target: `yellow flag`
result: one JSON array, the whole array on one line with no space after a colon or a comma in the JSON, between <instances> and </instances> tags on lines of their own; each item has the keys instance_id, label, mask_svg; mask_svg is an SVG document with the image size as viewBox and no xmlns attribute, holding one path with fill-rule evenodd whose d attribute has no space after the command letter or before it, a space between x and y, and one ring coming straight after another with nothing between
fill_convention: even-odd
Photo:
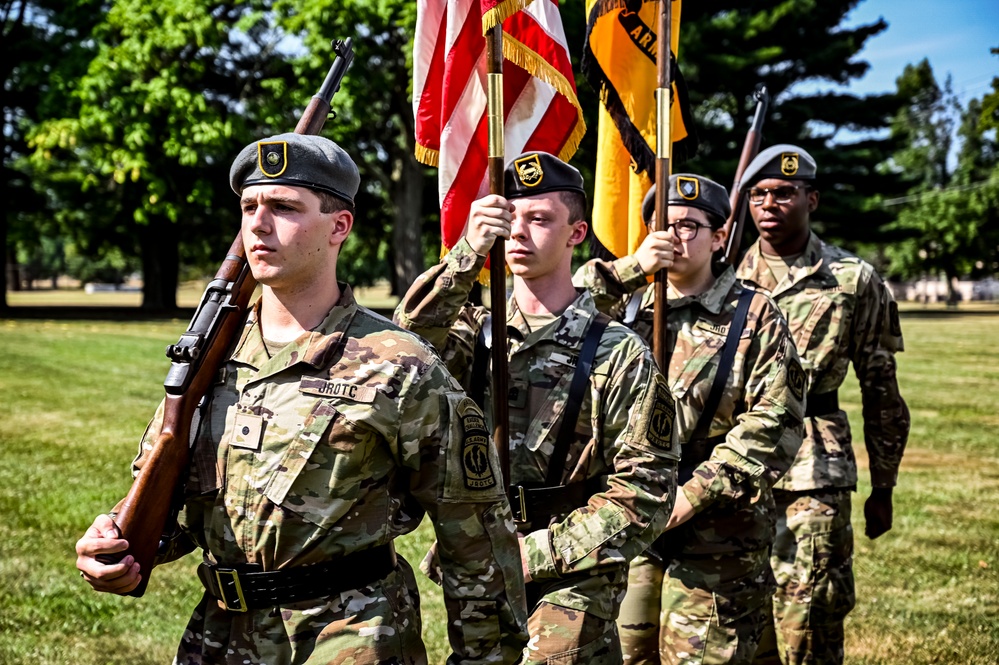
<instances>
[{"instance_id":1,"label":"yellow flag","mask_svg":"<svg viewBox=\"0 0 999 665\"><path fill-rule=\"evenodd\" d=\"M646 234L640 210L643 197L651 185L655 170L656 136L657 32L659 1L587 0L588 25L582 68L592 85L600 91L602 103L598 122L598 144L592 224L597 244L617 257L633 253ZM681 161L696 149L685 85L676 66L672 67L673 97L671 112L671 129L674 160ZM672 0L671 49L675 64L679 41L681 0Z\"/></svg>"}]
</instances>

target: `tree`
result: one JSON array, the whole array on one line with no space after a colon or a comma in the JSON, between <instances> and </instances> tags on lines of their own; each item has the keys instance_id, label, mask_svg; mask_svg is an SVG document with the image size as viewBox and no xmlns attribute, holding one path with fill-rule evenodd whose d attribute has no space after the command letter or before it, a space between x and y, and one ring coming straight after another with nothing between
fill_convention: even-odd
<instances>
[{"instance_id":1,"label":"tree","mask_svg":"<svg viewBox=\"0 0 999 665\"><path fill-rule=\"evenodd\" d=\"M886 166L899 173L909 185L909 195L895 201L898 215L893 227L902 236L886 250L894 272L909 277L943 273L949 287L948 303L957 303L954 281L960 276L994 273L999 267L999 153L994 134L987 133L980 100L972 99L963 110L950 90L949 81L940 87L926 59L916 65L908 65L897 81L899 97L911 100L899 110L892 122L892 134L901 145ZM955 168L951 168L948 161L955 139L960 141Z\"/></svg>"},{"instance_id":2,"label":"tree","mask_svg":"<svg viewBox=\"0 0 999 665\"><path fill-rule=\"evenodd\" d=\"M27 2L22 0L3 3L0 12L3 20L1 72L3 81L3 130L0 136L3 158L2 193L5 202L0 222L0 310L6 310L7 272L16 266L16 246L19 241L31 240L37 243L40 236L53 231L51 221L44 213L47 201L32 188L32 174L24 159L29 151L26 141L28 131L51 109L72 106L64 85L83 73L95 48L91 36L105 3L100 0L80 0L73 2L38 0ZM17 278L10 285L18 288Z\"/></svg>"},{"instance_id":3,"label":"tree","mask_svg":"<svg viewBox=\"0 0 999 665\"><path fill-rule=\"evenodd\" d=\"M439 232L430 229L437 206L435 179L425 178L427 169L415 160L415 135L411 93L412 50L417 5L409 0L321 0L304 4L285 0L275 3L275 11L282 16L281 27L301 39L308 52L294 63L299 80L309 79L322 65L330 37L353 36L356 56L337 101L338 116L326 133L344 144L360 168L363 187L358 196L358 218L346 251L351 260L344 267L355 282L369 282L391 271L393 293L402 294L423 270L428 244L435 254L439 246ZM424 228L428 239L438 238L436 242L424 243ZM297 87L303 91L309 88L304 84Z\"/></svg>"},{"instance_id":4,"label":"tree","mask_svg":"<svg viewBox=\"0 0 999 665\"><path fill-rule=\"evenodd\" d=\"M826 238L851 244L878 239L879 228L891 219L882 212L868 209L867 200L875 194L900 191L894 176L878 174L874 167L885 159L893 147L889 141L869 137L846 145L836 139L840 129L862 133L883 128L898 105L892 94L859 96L839 89L865 74L870 65L856 57L868 39L886 29L885 21L845 29L841 24L860 0L809 1L791 0L765 0L736 6L716 1L684 4L681 59L695 111L702 146L696 158L681 167L710 175L730 187L754 106L750 100L756 85L765 84L773 100L764 129L764 147L778 143L796 143L810 152L818 163L823 196L816 227ZM863 213L865 224L856 224Z\"/></svg>"},{"instance_id":5,"label":"tree","mask_svg":"<svg viewBox=\"0 0 999 665\"><path fill-rule=\"evenodd\" d=\"M279 116L270 94L284 92L284 77L289 74L282 58L273 57L281 36L269 24L258 2L183 0L173 3L148 3L137 0L115 0L93 33L98 47L84 75L75 82L73 114L47 120L32 132L34 166L51 182L63 177L78 184L83 197L94 203L85 215L73 207L60 206L59 219L86 247L121 250L142 259L144 309L174 309L183 237L192 245L225 246L238 229L238 220L231 193L226 192L229 163L254 126L271 126Z\"/></svg>"}]
</instances>

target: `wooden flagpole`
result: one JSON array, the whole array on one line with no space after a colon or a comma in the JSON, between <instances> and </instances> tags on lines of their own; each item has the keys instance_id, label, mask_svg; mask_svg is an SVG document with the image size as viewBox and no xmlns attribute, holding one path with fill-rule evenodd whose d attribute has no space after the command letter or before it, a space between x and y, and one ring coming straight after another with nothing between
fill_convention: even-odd
<instances>
[{"instance_id":1,"label":"wooden flagpole","mask_svg":"<svg viewBox=\"0 0 999 665\"><path fill-rule=\"evenodd\" d=\"M660 0L660 11L658 16L657 59L657 82L656 97L657 119L655 180L656 185L655 206L656 220L653 230L660 231L666 230L668 222L668 196L672 142L671 135L671 98L672 94L671 50L672 0ZM654 289L653 354L663 374L668 372L669 355L667 322L668 306L668 270L662 269L655 274Z\"/></svg>"},{"instance_id":2,"label":"wooden flagpole","mask_svg":"<svg viewBox=\"0 0 999 665\"><path fill-rule=\"evenodd\" d=\"M508 403L509 379L506 328L506 279L505 242L503 238L498 238L490 250L490 268L492 392L493 440L498 452L504 484L509 487L510 473L508 423ZM504 113L502 68L503 64L502 44L503 36L502 23L498 22L486 35L487 48L488 106L488 169L489 189L491 194L504 195Z\"/></svg>"}]
</instances>

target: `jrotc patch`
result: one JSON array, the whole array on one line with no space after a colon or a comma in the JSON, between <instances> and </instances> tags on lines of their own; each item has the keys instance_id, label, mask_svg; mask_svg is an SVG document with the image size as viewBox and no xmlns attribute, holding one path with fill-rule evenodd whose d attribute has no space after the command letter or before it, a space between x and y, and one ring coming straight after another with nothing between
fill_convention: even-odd
<instances>
[{"instance_id":1,"label":"jrotc patch","mask_svg":"<svg viewBox=\"0 0 999 665\"><path fill-rule=\"evenodd\" d=\"M480 490L494 487L497 481L491 465L489 451L489 440L483 415L472 399L466 397L458 406L457 411L462 423L463 438L461 450L465 484L467 488Z\"/></svg>"},{"instance_id":2,"label":"jrotc patch","mask_svg":"<svg viewBox=\"0 0 999 665\"><path fill-rule=\"evenodd\" d=\"M696 200L699 195L699 181L695 178L686 177L682 176L678 176L676 186L678 194L684 199L689 200Z\"/></svg>"},{"instance_id":3,"label":"jrotc patch","mask_svg":"<svg viewBox=\"0 0 999 665\"><path fill-rule=\"evenodd\" d=\"M896 337L901 337L902 333L898 306L896 302L893 301L889 303L890 328L892 335Z\"/></svg>"},{"instance_id":4,"label":"jrotc patch","mask_svg":"<svg viewBox=\"0 0 999 665\"><path fill-rule=\"evenodd\" d=\"M288 146L286 141L262 142L258 142L258 165L261 172L266 176L274 178L283 174L288 166L287 152Z\"/></svg>"},{"instance_id":5,"label":"jrotc patch","mask_svg":"<svg viewBox=\"0 0 999 665\"><path fill-rule=\"evenodd\" d=\"M800 401L804 398L805 392L805 386L806 376L798 359L795 358L790 361L787 371L787 384L794 397Z\"/></svg>"},{"instance_id":6,"label":"jrotc patch","mask_svg":"<svg viewBox=\"0 0 999 665\"><path fill-rule=\"evenodd\" d=\"M541 184L544 174L538 154L533 154L514 161L516 171L518 178L523 185L527 187L533 187Z\"/></svg>"},{"instance_id":7,"label":"jrotc patch","mask_svg":"<svg viewBox=\"0 0 999 665\"><path fill-rule=\"evenodd\" d=\"M646 437L650 444L656 447L668 450L672 448L672 436L676 411L675 403L669 391L665 379L659 374L655 380L655 389L654 401L646 428Z\"/></svg>"},{"instance_id":8,"label":"jrotc patch","mask_svg":"<svg viewBox=\"0 0 999 665\"><path fill-rule=\"evenodd\" d=\"M781 153L781 171L784 175L791 176L795 175L798 171L799 167L799 157L798 153Z\"/></svg>"}]
</instances>

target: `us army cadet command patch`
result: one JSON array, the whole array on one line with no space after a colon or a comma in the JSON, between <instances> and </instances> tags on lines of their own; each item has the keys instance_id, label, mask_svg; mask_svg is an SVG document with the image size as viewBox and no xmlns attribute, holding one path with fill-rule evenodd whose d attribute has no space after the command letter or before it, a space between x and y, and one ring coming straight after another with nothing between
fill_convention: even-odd
<instances>
[{"instance_id":1,"label":"us army cadet command patch","mask_svg":"<svg viewBox=\"0 0 999 665\"><path fill-rule=\"evenodd\" d=\"M792 176L796 174L799 168L799 157L798 153L782 153L781 158L781 172L787 176Z\"/></svg>"},{"instance_id":2,"label":"us army cadet command patch","mask_svg":"<svg viewBox=\"0 0 999 665\"><path fill-rule=\"evenodd\" d=\"M258 151L258 165L261 172L266 176L273 178L282 175L285 171L288 165L287 154L288 146L286 141L276 141L266 142L262 141L257 143Z\"/></svg>"},{"instance_id":3,"label":"us army cadet command patch","mask_svg":"<svg viewBox=\"0 0 999 665\"><path fill-rule=\"evenodd\" d=\"M463 437L461 451L465 484L468 489L487 489L496 486L496 479L491 465L488 447L489 440L483 416L480 410L473 400L465 397L458 405L457 412L461 422Z\"/></svg>"},{"instance_id":4,"label":"us army cadet command patch","mask_svg":"<svg viewBox=\"0 0 999 665\"><path fill-rule=\"evenodd\" d=\"M806 376L798 359L795 358L790 361L787 371L787 383L790 390L794 397L799 400L803 400L805 393L805 384Z\"/></svg>"},{"instance_id":5,"label":"us army cadet command patch","mask_svg":"<svg viewBox=\"0 0 999 665\"><path fill-rule=\"evenodd\" d=\"M534 187L541 183L544 174L538 154L533 154L519 159L514 162L518 178L525 187Z\"/></svg>"},{"instance_id":6,"label":"us army cadet command patch","mask_svg":"<svg viewBox=\"0 0 999 665\"><path fill-rule=\"evenodd\" d=\"M646 427L646 437L650 444L656 447L668 450L672 448L672 436L676 411L675 403L668 389L665 378L660 375L656 375L654 389L654 400Z\"/></svg>"}]
</instances>

